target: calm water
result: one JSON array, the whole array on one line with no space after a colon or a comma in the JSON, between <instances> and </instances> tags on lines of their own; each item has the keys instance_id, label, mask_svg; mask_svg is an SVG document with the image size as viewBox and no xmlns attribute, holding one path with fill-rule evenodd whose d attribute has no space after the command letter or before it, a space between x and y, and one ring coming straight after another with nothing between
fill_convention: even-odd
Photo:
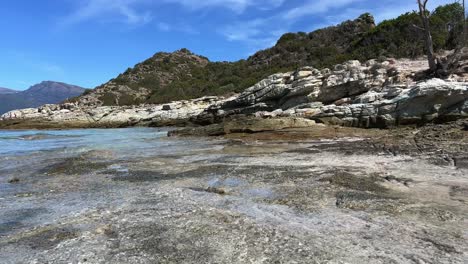
<instances>
[{"instance_id":1,"label":"calm water","mask_svg":"<svg viewBox=\"0 0 468 264\"><path fill-rule=\"evenodd\" d=\"M17 189L17 185L13 186L7 182L13 178L21 178L33 176L49 165L54 164L70 157L75 157L84 153L103 153L102 160L111 159L117 163L121 162L138 161L144 158L185 153L208 148L213 148L216 143L212 141L208 142L202 139L175 139L166 137L168 129L152 128L128 128L124 129L78 129L74 130L22 131L0 131L0 200L7 190Z\"/></svg>"},{"instance_id":2,"label":"calm water","mask_svg":"<svg viewBox=\"0 0 468 264\"><path fill-rule=\"evenodd\" d=\"M47 151L77 152L95 150L105 150L126 151L130 149L139 150L143 150L160 146L166 144L160 140L165 139L167 135L167 130L147 128L133 128L129 129L96 129L35 131L4 131L0 130L0 157L32 154Z\"/></svg>"},{"instance_id":3,"label":"calm water","mask_svg":"<svg viewBox=\"0 0 468 264\"><path fill-rule=\"evenodd\" d=\"M148 128L129 128L127 129L91 129L32 131L0 131L0 237L24 230L34 226L48 224L74 213L95 208L107 208L118 205L125 201L125 197L135 197L137 194L123 195L132 192L132 185L116 182L102 175L102 171L124 170L133 164L147 163L165 156L178 156L183 160L187 157L196 156L200 151L215 149L220 147L217 140L193 139L180 139L167 137L168 129ZM83 154L86 158L85 163L76 166L85 166L95 161L107 163L104 167L81 174L68 173L56 175L50 175L46 173L50 168L70 158L80 157ZM11 179L18 179L18 183L10 183ZM165 169L157 167L157 163L155 169Z\"/></svg>"}]
</instances>

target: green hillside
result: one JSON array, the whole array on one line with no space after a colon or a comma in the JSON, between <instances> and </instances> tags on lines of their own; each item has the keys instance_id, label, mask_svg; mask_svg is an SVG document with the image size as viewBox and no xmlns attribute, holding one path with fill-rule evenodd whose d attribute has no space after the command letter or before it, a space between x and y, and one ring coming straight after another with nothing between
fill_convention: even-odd
<instances>
[{"instance_id":1,"label":"green hillside","mask_svg":"<svg viewBox=\"0 0 468 264\"><path fill-rule=\"evenodd\" d=\"M189 99L209 95L221 95L233 92L240 92L271 74L284 71L290 71L302 66L312 66L318 68L330 67L336 64L352 59L363 61L373 58L390 57L416 57L424 54L422 31L417 28L421 26L420 18L415 11L375 25L374 18L369 14L364 14L355 20L343 22L339 25L322 29L309 33L288 33L282 36L274 47L260 51L247 59L235 62L210 62L207 58L196 55L185 49L172 53L160 53L128 70L114 79L87 95L89 97L95 96L106 105L129 105L143 103L163 103L175 100ZM438 7L431 13L431 26L436 50L452 49L460 43L462 8L458 3ZM129 93L129 89L136 92Z\"/></svg>"}]
</instances>

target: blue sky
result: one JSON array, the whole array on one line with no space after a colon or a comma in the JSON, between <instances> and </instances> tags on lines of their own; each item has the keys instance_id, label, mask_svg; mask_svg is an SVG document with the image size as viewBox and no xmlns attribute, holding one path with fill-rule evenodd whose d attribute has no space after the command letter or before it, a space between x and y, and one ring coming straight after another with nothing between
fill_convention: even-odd
<instances>
[{"instance_id":1,"label":"blue sky","mask_svg":"<svg viewBox=\"0 0 468 264\"><path fill-rule=\"evenodd\" d=\"M416 0L214 0L43 0L39 1L23 0L0 1L0 59L0 87L23 89L44 80L61 81L91 88L103 83L116 76L128 68L160 51L173 51L185 47L214 61L230 61L246 58L257 50L272 46L283 33L302 31L308 32L318 28L336 24L348 19L352 19L367 11L375 15L377 21L395 17L402 13L416 9ZM431 9L438 5L453 2L452 0L429 0Z\"/></svg>"}]
</instances>

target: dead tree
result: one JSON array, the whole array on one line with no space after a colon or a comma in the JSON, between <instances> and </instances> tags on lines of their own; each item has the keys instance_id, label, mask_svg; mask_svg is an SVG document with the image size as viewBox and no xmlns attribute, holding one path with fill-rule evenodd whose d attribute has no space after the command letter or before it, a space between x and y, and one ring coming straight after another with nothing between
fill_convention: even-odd
<instances>
[{"instance_id":1,"label":"dead tree","mask_svg":"<svg viewBox=\"0 0 468 264\"><path fill-rule=\"evenodd\" d=\"M433 42L432 36L430 30L429 15L426 8L428 0L417 0L419 8L419 13L422 21L425 40L425 43L426 51L428 59L430 71L435 72L437 69L436 57L434 53Z\"/></svg>"},{"instance_id":2,"label":"dead tree","mask_svg":"<svg viewBox=\"0 0 468 264\"><path fill-rule=\"evenodd\" d=\"M463 12L463 17L462 15L463 23L463 40L462 47L466 47L467 45L467 35L468 33L467 28L466 13L465 4L465 0L463 0L462 4Z\"/></svg>"}]
</instances>

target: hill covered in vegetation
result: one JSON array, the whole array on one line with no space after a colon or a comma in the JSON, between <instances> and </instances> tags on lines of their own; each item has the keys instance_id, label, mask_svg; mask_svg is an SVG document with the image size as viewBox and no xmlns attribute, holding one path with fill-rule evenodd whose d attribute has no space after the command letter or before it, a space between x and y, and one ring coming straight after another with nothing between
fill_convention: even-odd
<instances>
[{"instance_id":1,"label":"hill covered in vegetation","mask_svg":"<svg viewBox=\"0 0 468 264\"><path fill-rule=\"evenodd\" d=\"M273 73L290 71L302 66L312 66L316 68L330 67L351 59L363 61L373 58L392 57L415 57L424 55L424 44L420 18L416 12L410 12L393 19L384 21L376 25L373 16L367 13L354 20L347 21L335 26L310 32L288 33L282 36L274 47L260 51L247 59L234 62L210 62L207 58L194 54L185 48L173 53L158 53L144 62L138 64L87 94L73 100L82 104L129 105L144 103L165 103L175 100L189 99L209 95L222 95L234 92L240 92ZM452 49L459 44L462 27L463 8L458 4L450 4L436 8L431 14L431 28L436 50Z\"/></svg>"}]
</instances>

